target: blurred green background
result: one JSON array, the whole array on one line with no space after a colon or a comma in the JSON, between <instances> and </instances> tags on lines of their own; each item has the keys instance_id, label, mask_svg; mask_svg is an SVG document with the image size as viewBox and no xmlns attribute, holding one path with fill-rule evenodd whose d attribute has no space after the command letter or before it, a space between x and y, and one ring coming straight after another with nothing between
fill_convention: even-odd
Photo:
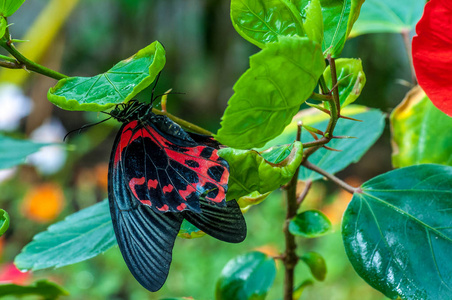
<instances>
[{"instance_id":1,"label":"blurred green background","mask_svg":"<svg viewBox=\"0 0 452 300\"><path fill-rule=\"evenodd\" d=\"M248 67L248 57L259 50L235 33L229 18L229 0L95 0L65 1L28 0L8 21L15 24L9 28L13 38L23 38L34 25L37 32L30 42L30 54L42 51L43 55L36 57L39 62L68 75L91 76L102 72L156 40L163 44L167 53L167 62L157 87L157 95L170 89L184 94L170 95L168 99L168 110L173 114L215 132L232 91L233 84ZM38 164L23 166L8 173L0 172L0 207L11 214L11 227L0 240L0 281L13 280L18 283L29 283L39 278L47 278L60 284L71 293L68 299L158 299L164 297L192 297L196 299L213 299L216 281L227 261L238 255L256 249L275 254L283 250L282 223L285 215L283 193L275 192L261 204L251 208L246 215L248 234L246 241L238 245L226 244L209 237L191 240L177 239L169 278L160 292L150 293L139 285L130 274L117 247L91 260L67 267L21 275L10 269L13 259L35 234L43 230L49 225L80 209L91 205L107 197L106 188L107 166L114 137L120 124L110 121L69 137L66 147L59 147L60 165L52 160L57 154L48 154L41 160L48 160L53 169ZM297 240L301 252L315 250L326 258L328 270L326 280L307 288L301 299L356 300L378 300L387 298L370 287L356 275L346 257L341 241L339 221L351 196L324 182L316 182L303 208L319 208L327 214L335 225L335 232L322 238ZM409 89L404 83L411 80L411 72L402 37L396 34L374 34L357 37L347 42L342 57L362 58L368 83L357 103L376 108L388 113L398 104ZM62 142L62 133L105 118L102 114L64 111L55 107L46 100L48 87L55 85L55 80L17 70L0 70L1 86L12 80L33 105L29 115L21 119L18 127L8 131L10 135L20 137L49 136L56 142ZM340 172L338 176L355 185L391 169L391 150L388 126L382 137L359 162ZM35 22L40 15L44 14L46 5L68 6L69 2L75 6L56 35L51 37L47 48L42 42L55 28L52 14L46 16L38 28ZM279 272L267 299L281 299L283 272ZM310 277L309 270L300 264L296 272L296 282ZM60 132L51 132L59 126L42 129L50 120L62 125ZM150 98L150 89L143 92L139 97ZM10 93L0 92L0 98L12 97ZM283 271L280 263L277 270Z\"/></svg>"}]
</instances>

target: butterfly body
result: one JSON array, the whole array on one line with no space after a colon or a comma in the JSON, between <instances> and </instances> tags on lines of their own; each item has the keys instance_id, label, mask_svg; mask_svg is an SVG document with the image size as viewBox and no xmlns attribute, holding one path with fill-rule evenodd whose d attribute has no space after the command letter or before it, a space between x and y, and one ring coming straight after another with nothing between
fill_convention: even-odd
<instances>
[{"instance_id":1,"label":"butterfly body","mask_svg":"<svg viewBox=\"0 0 452 300\"><path fill-rule=\"evenodd\" d=\"M135 277L143 286L152 291L158 290L164 283L168 274L174 242L183 220L186 219L191 223L212 236L227 242L241 242L246 236L246 224L235 200L225 202L229 172L228 163L217 154L218 143L206 136L189 133L165 116L153 114L149 106L139 103L133 103L112 112L112 116L124 123L117 135L112 152L109 169L109 201L113 224L119 247L130 270Z\"/></svg>"}]
</instances>

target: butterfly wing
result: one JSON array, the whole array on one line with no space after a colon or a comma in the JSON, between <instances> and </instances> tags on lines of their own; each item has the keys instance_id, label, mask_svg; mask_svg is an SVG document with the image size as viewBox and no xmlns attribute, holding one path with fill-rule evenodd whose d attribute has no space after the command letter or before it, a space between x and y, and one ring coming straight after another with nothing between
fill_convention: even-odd
<instances>
[{"instance_id":1,"label":"butterfly wing","mask_svg":"<svg viewBox=\"0 0 452 300\"><path fill-rule=\"evenodd\" d=\"M128 182L125 170L122 164L115 164L114 154L119 144L121 137L121 130L117 137L110 162L109 171L109 200L113 226L119 247L126 263L133 276L147 289L151 291L155 291L159 290L166 280L172 258L172 251L175 239L179 231L183 218L182 214L174 213L157 213L147 206L140 203L135 197L128 187Z\"/></svg>"},{"instance_id":2,"label":"butterfly wing","mask_svg":"<svg viewBox=\"0 0 452 300\"><path fill-rule=\"evenodd\" d=\"M138 121L132 121L122 128L119 145L116 150L115 161L122 164L126 170L125 179L132 193L141 203L149 206L156 212L178 212L189 210L200 212L199 200L201 196L214 205L225 206L225 197L229 173L227 161L218 156L216 149L207 145L199 144L192 139L183 131L173 131L180 126L167 119L168 124L166 132L156 126L155 122L147 121L143 124Z\"/></svg>"}]
</instances>

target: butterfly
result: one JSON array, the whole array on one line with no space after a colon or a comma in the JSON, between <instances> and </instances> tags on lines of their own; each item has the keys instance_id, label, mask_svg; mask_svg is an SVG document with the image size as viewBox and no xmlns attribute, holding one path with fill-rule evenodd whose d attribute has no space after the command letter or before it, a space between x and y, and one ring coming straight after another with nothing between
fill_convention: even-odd
<instances>
[{"instance_id":1,"label":"butterfly","mask_svg":"<svg viewBox=\"0 0 452 300\"><path fill-rule=\"evenodd\" d=\"M219 143L207 136L187 132L166 116L154 114L151 106L133 100L125 104L119 105L109 113L112 117L123 123L116 137L110 159L108 177L108 198L114 230L121 253L129 269L138 282L147 289L154 292L162 287L167 278L172 258L172 251L176 237L184 219L211 236L225 242L236 243L243 241L246 236L246 224L237 202L233 200L226 202L225 197L228 187L229 167L227 162L218 155Z\"/></svg>"}]
</instances>

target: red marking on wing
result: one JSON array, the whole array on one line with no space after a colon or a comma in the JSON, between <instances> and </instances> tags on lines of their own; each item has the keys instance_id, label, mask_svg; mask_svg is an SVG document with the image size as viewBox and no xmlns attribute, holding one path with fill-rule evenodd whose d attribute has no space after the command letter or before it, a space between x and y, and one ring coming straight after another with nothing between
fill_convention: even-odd
<instances>
[{"instance_id":1,"label":"red marking on wing","mask_svg":"<svg viewBox=\"0 0 452 300\"><path fill-rule=\"evenodd\" d=\"M182 197L185 201L187 197L194 192L196 192L196 189L191 185L187 185L187 186L186 190L180 190L178 191L181 197Z\"/></svg>"},{"instance_id":2,"label":"red marking on wing","mask_svg":"<svg viewBox=\"0 0 452 300\"><path fill-rule=\"evenodd\" d=\"M170 184L168 185L163 187L163 193L168 193L172 192L173 188L174 187Z\"/></svg>"},{"instance_id":3,"label":"red marking on wing","mask_svg":"<svg viewBox=\"0 0 452 300\"><path fill-rule=\"evenodd\" d=\"M156 208L160 211L168 211L169 208L168 205L164 204L166 205L164 205L160 208Z\"/></svg>"},{"instance_id":4,"label":"red marking on wing","mask_svg":"<svg viewBox=\"0 0 452 300\"><path fill-rule=\"evenodd\" d=\"M177 205L177 210L181 211L187 207L188 206L184 203L181 203L178 207Z\"/></svg>"},{"instance_id":5,"label":"red marking on wing","mask_svg":"<svg viewBox=\"0 0 452 300\"><path fill-rule=\"evenodd\" d=\"M152 206L152 202L149 200L140 200L140 202L146 205L151 206Z\"/></svg>"},{"instance_id":6,"label":"red marking on wing","mask_svg":"<svg viewBox=\"0 0 452 300\"><path fill-rule=\"evenodd\" d=\"M155 178L155 180L150 179L148 182L148 189L152 189L150 188L154 189L157 188L158 184L158 182Z\"/></svg>"},{"instance_id":7,"label":"red marking on wing","mask_svg":"<svg viewBox=\"0 0 452 300\"><path fill-rule=\"evenodd\" d=\"M132 134L133 130L137 125L137 121L133 121L124 126L124 127L121 134L120 140L117 147L114 161L116 165L121 159L121 155L124 148L128 146L131 141Z\"/></svg>"},{"instance_id":8,"label":"red marking on wing","mask_svg":"<svg viewBox=\"0 0 452 300\"><path fill-rule=\"evenodd\" d=\"M136 191L135 186L137 185L141 185L145 183L145 178L143 177L141 178L132 178L129 182L129 186L132 192L136 198L136 199L140 199L139 198Z\"/></svg>"},{"instance_id":9,"label":"red marking on wing","mask_svg":"<svg viewBox=\"0 0 452 300\"><path fill-rule=\"evenodd\" d=\"M224 189L220 188L219 187L219 191L216 197L214 198L207 197L205 198L214 202L218 203L222 202L225 198L225 194Z\"/></svg>"}]
</instances>

